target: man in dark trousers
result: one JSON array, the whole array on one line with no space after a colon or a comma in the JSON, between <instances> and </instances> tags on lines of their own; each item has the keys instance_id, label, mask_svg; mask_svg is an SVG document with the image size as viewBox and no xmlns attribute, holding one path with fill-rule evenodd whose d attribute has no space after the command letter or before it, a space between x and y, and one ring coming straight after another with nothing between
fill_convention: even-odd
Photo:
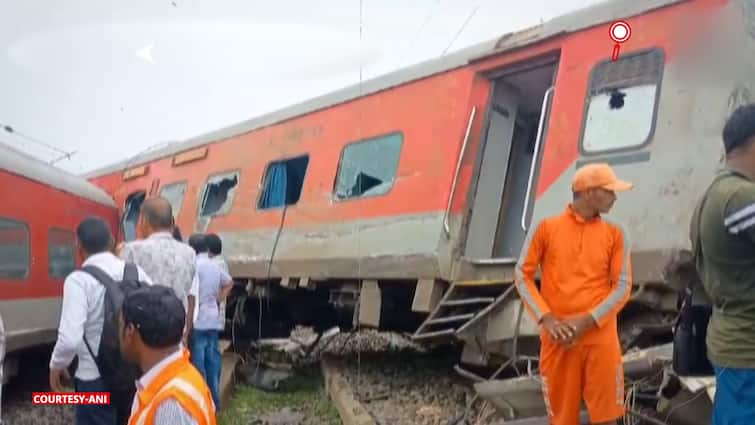
<instances>
[{"instance_id":1,"label":"man in dark trousers","mask_svg":"<svg viewBox=\"0 0 755 425\"><path fill-rule=\"evenodd\" d=\"M723 131L723 142L726 154L726 165L717 174L693 215L690 234L694 251L698 252L695 261L706 292L712 302L712 313L707 332L708 356L716 371L716 387L712 425L755 424L755 103L737 108L728 120Z\"/></svg>"},{"instance_id":2,"label":"man in dark trousers","mask_svg":"<svg viewBox=\"0 0 755 425\"><path fill-rule=\"evenodd\" d=\"M76 370L74 384L77 392L100 392L108 390L95 361L86 346L84 339L89 342L93 353L98 353L104 320L105 287L93 275L77 269L67 276L64 283L61 315L57 341L50 360L50 385L53 391L64 391L64 382L69 379L67 369L75 357L78 357L78 366ZM81 267L94 266L106 273L115 281L122 281L125 263L112 253L113 239L109 226L104 220L98 217L90 217L82 221L76 229L77 243L81 257L85 259ZM124 400L125 406L76 405L76 425L111 425L125 422L129 412L129 400ZM151 284L152 282L142 269L137 267L140 281Z\"/></svg>"}]
</instances>

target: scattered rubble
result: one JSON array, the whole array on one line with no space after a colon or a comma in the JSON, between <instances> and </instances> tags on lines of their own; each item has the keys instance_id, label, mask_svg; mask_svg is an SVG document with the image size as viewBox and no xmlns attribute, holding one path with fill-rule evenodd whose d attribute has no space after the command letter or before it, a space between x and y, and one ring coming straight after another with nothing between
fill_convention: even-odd
<instances>
[{"instance_id":1,"label":"scattered rubble","mask_svg":"<svg viewBox=\"0 0 755 425\"><path fill-rule=\"evenodd\" d=\"M265 365L277 364L280 369L284 357L296 367L316 362L325 357L334 362L356 398L377 424L405 425L444 424L463 413L474 394L469 384L454 372L453 366L458 360L458 353L454 351L430 351L425 347L415 343L407 336L398 333L369 330L346 334L332 330L320 338L310 329L300 327L294 330L290 338L259 341L263 361Z\"/></svg>"},{"instance_id":2,"label":"scattered rubble","mask_svg":"<svg viewBox=\"0 0 755 425\"><path fill-rule=\"evenodd\" d=\"M434 351L415 343L406 335L365 329L355 333L342 333L335 327L319 337L311 329L298 327L292 333L290 338L258 341L263 367L247 374L251 383L261 388L274 389L292 374L291 369L316 363L323 357L338 359L339 370L357 399L376 423L396 425L410 424L427 425L457 423L461 419L480 425L507 423L547 423L536 363L528 360L526 369L519 368L522 376L474 383L461 377L453 370L459 354L452 351ZM662 344L643 349L634 349L624 355L628 414L624 421L625 425L648 423L675 425L702 425L708 423L715 385L713 377L693 378L676 376L671 369L672 344Z\"/></svg>"},{"instance_id":3,"label":"scattered rubble","mask_svg":"<svg viewBox=\"0 0 755 425\"><path fill-rule=\"evenodd\" d=\"M323 355L342 357L354 356L360 353L385 353L407 351L422 353L427 352L425 347L412 341L409 337L395 332L387 332L368 329L350 333L341 333L339 328L333 328L325 332L319 337L311 328L303 327L296 327L289 338L267 339L258 341L256 345L267 363L287 363L298 367L318 363Z\"/></svg>"},{"instance_id":4,"label":"scattered rubble","mask_svg":"<svg viewBox=\"0 0 755 425\"><path fill-rule=\"evenodd\" d=\"M413 424L422 425L446 424L449 420L462 414L473 395L472 389L453 371L452 366L456 360L453 355L431 353L423 355L415 354L396 353L382 355L378 358L372 355L363 355L359 358L346 359L343 373L359 399L378 424L407 425Z\"/></svg>"}]
</instances>

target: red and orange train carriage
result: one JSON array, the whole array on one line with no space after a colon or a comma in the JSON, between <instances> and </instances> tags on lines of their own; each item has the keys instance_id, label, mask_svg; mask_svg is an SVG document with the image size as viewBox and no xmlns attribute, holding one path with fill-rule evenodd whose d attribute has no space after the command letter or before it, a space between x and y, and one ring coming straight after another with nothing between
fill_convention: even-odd
<instances>
[{"instance_id":1,"label":"red and orange train carriage","mask_svg":"<svg viewBox=\"0 0 755 425\"><path fill-rule=\"evenodd\" d=\"M594 161L608 162L637 188L620 199L613 216L626 224L631 236L636 291L622 321L622 337L626 345L642 344L658 335L668 336L677 298L667 283L676 277L663 274L670 260L687 248L688 221L700 188L710 179L721 158L720 130L727 115L738 105L751 99L755 77L755 2L747 0L638 0L605 2L502 37L132 159L92 172L87 178L112 194L123 213L124 236L132 239L137 210L144 197L162 195L172 202L182 232L211 231L220 234L232 275L245 288L236 295L266 297L275 308L264 316L288 329L291 324L341 319L379 327L411 329L418 340L453 338L465 340L464 362L484 365L496 354L509 354L512 347L532 352L537 334L512 289L514 267L526 233L540 218L559 213L570 198L570 180L577 166ZM608 28L614 19L624 19L633 29L615 62ZM256 314L248 314L245 329L257 332Z\"/></svg>"},{"instance_id":2,"label":"red and orange train carriage","mask_svg":"<svg viewBox=\"0 0 755 425\"><path fill-rule=\"evenodd\" d=\"M76 248L75 229L79 222L87 216L96 215L108 221L114 232L118 230L118 211L112 199L106 192L85 180L28 156L4 144L0 144L0 318L4 327L5 344L0 349L0 360L5 356L3 379L6 381L18 372L18 355L26 349L49 345L55 342L60 315L64 278L80 264Z\"/></svg>"}]
</instances>

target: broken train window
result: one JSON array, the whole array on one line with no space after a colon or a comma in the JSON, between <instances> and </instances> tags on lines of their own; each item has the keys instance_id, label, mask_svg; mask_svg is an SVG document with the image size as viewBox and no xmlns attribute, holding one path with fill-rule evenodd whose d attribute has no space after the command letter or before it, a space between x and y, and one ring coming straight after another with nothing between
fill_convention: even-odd
<instances>
[{"instance_id":1,"label":"broken train window","mask_svg":"<svg viewBox=\"0 0 755 425\"><path fill-rule=\"evenodd\" d=\"M133 193L132 193L126 198L122 224L124 235L124 241L131 241L136 239L136 228L142 204L146 197L146 191L138 191Z\"/></svg>"},{"instance_id":2,"label":"broken train window","mask_svg":"<svg viewBox=\"0 0 755 425\"><path fill-rule=\"evenodd\" d=\"M281 207L285 205L292 205L297 203L300 197L308 165L309 155L303 155L297 157L271 162L268 166L263 179L263 189L257 204L258 209L268 209Z\"/></svg>"},{"instance_id":3,"label":"broken train window","mask_svg":"<svg viewBox=\"0 0 755 425\"><path fill-rule=\"evenodd\" d=\"M182 182L178 183L173 183L162 187L160 194L160 196L166 199L170 203L174 220L177 219L181 209L187 186L186 182Z\"/></svg>"},{"instance_id":4,"label":"broken train window","mask_svg":"<svg viewBox=\"0 0 755 425\"><path fill-rule=\"evenodd\" d=\"M346 146L343 150L340 161L334 189L335 199L340 200L386 194L392 187L396 177L403 139L403 133L393 133L388 135L352 143Z\"/></svg>"},{"instance_id":5,"label":"broken train window","mask_svg":"<svg viewBox=\"0 0 755 425\"><path fill-rule=\"evenodd\" d=\"M585 120L583 125L582 150L586 154L638 148L650 141L654 127L657 99L664 66L664 58L662 49L656 49L649 51L624 55L615 62L607 61L597 64L592 71L587 94Z\"/></svg>"},{"instance_id":6,"label":"broken train window","mask_svg":"<svg viewBox=\"0 0 755 425\"><path fill-rule=\"evenodd\" d=\"M206 217L224 214L230 210L234 199L235 190L238 184L239 176L238 172L229 172L210 177L204 189L200 207L200 217Z\"/></svg>"}]
</instances>

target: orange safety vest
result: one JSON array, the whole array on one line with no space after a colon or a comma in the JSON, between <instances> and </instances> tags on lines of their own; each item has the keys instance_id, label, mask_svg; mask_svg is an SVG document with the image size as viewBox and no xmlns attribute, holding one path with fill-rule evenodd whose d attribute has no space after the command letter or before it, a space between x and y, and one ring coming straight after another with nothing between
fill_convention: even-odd
<instances>
[{"instance_id":1,"label":"orange safety vest","mask_svg":"<svg viewBox=\"0 0 755 425\"><path fill-rule=\"evenodd\" d=\"M184 349L182 357L167 365L146 388L136 394L136 407L129 420L129 425L153 425L156 412L161 403L169 398L175 399L196 421L198 425L216 425L215 408L210 391L201 375L189 361L189 352Z\"/></svg>"}]
</instances>

